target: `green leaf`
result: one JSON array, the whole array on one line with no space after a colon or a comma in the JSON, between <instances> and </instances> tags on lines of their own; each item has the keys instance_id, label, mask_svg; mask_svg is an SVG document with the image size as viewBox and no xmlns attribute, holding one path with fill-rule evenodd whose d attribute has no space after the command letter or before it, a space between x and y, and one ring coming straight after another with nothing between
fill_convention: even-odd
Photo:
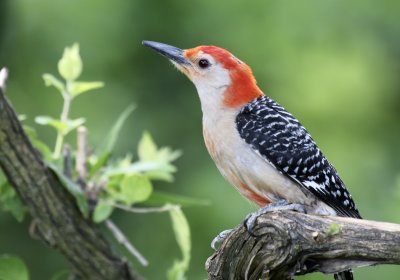
<instances>
[{"instance_id":1,"label":"green leaf","mask_svg":"<svg viewBox=\"0 0 400 280\"><path fill-rule=\"evenodd\" d=\"M148 132L144 132L139 142L138 147L138 155L140 160L143 161L147 161L156 160L157 158L157 147L153 140L151 136Z\"/></svg>"},{"instance_id":2,"label":"green leaf","mask_svg":"<svg viewBox=\"0 0 400 280\"><path fill-rule=\"evenodd\" d=\"M60 133L64 135L68 134L71 131L75 129L85 123L85 119L84 118L80 118L73 120L68 120L64 122L60 120L47 116L38 116L35 118L35 122L42 125L48 125L53 127Z\"/></svg>"},{"instance_id":3,"label":"green leaf","mask_svg":"<svg viewBox=\"0 0 400 280\"><path fill-rule=\"evenodd\" d=\"M113 125L108 135L107 135L103 144L100 151L103 153L111 153L119 136L121 130L123 126L127 119L134 110L136 108L135 105L131 104L121 113L116 121Z\"/></svg>"},{"instance_id":4,"label":"green leaf","mask_svg":"<svg viewBox=\"0 0 400 280\"><path fill-rule=\"evenodd\" d=\"M83 66L81 58L79 52L79 46L76 42L73 46L64 48L64 52L62 58L59 60L58 65L58 70L60 74L65 80L69 81L73 81L75 80L81 75Z\"/></svg>"},{"instance_id":5,"label":"green leaf","mask_svg":"<svg viewBox=\"0 0 400 280\"><path fill-rule=\"evenodd\" d=\"M210 201L208 200L202 199L183 196L175 194L168 193L166 192L154 191L146 202L147 205L152 205L156 206L163 205L167 203L173 204L177 204L183 207L202 206L206 206L210 205Z\"/></svg>"},{"instance_id":6,"label":"green leaf","mask_svg":"<svg viewBox=\"0 0 400 280\"><path fill-rule=\"evenodd\" d=\"M114 124L110 132L107 136L103 144L99 150L100 155L92 166L89 171L89 177L91 177L99 170L106 165L117 140L123 125L129 116L136 107L132 104L131 104L121 113L117 120Z\"/></svg>"},{"instance_id":7,"label":"green leaf","mask_svg":"<svg viewBox=\"0 0 400 280\"><path fill-rule=\"evenodd\" d=\"M7 180L7 179L5 175L1 170L0 173L0 186L8 181ZM1 195L1 191L0 193Z\"/></svg>"},{"instance_id":8,"label":"green leaf","mask_svg":"<svg viewBox=\"0 0 400 280\"><path fill-rule=\"evenodd\" d=\"M107 183L105 189L108 195L108 196L112 201L113 202L117 201L121 201L125 203L125 197L123 193L121 191L121 183L122 181L125 177L125 175L117 175L109 177L108 176Z\"/></svg>"},{"instance_id":9,"label":"green leaf","mask_svg":"<svg viewBox=\"0 0 400 280\"><path fill-rule=\"evenodd\" d=\"M157 180L169 182L173 182L174 178L172 174L169 172L164 171L160 170L156 170L152 171L149 171L144 174L151 180Z\"/></svg>"},{"instance_id":10,"label":"green leaf","mask_svg":"<svg viewBox=\"0 0 400 280\"><path fill-rule=\"evenodd\" d=\"M143 172L157 171L170 172L168 173L175 172L176 168L172 165L168 163L155 161L147 161L145 162L137 162L133 163L128 166L118 167L114 167L108 168L105 174L105 175L110 176L120 174L131 174Z\"/></svg>"},{"instance_id":11,"label":"green leaf","mask_svg":"<svg viewBox=\"0 0 400 280\"><path fill-rule=\"evenodd\" d=\"M66 123L68 128L67 129L65 132L65 134L67 134L71 131L74 130L85 123L85 118L80 118L72 120L67 120L67 122Z\"/></svg>"},{"instance_id":12,"label":"green leaf","mask_svg":"<svg viewBox=\"0 0 400 280\"><path fill-rule=\"evenodd\" d=\"M28 270L26 266L23 261L19 258L14 256L6 255L0 255L0 279L3 280L28 280L29 278Z\"/></svg>"},{"instance_id":13,"label":"green leaf","mask_svg":"<svg viewBox=\"0 0 400 280\"><path fill-rule=\"evenodd\" d=\"M189 225L187 221L185 216L180 208L177 207L169 212L171 218L176 240L181 251L182 255L182 260L175 260L173 265L168 271L168 280L180 280L185 279L184 273L188 270L190 261L191 247L190 230Z\"/></svg>"},{"instance_id":14,"label":"green leaf","mask_svg":"<svg viewBox=\"0 0 400 280\"><path fill-rule=\"evenodd\" d=\"M58 272L50 279L53 280L66 280L70 279L71 273L69 270L63 270Z\"/></svg>"},{"instance_id":15,"label":"green leaf","mask_svg":"<svg viewBox=\"0 0 400 280\"><path fill-rule=\"evenodd\" d=\"M181 156L182 154L182 152L178 150L174 151L170 149L172 148L166 147L164 147L159 149L157 158L159 159L157 160L162 160L164 161L171 162L175 160Z\"/></svg>"},{"instance_id":16,"label":"green leaf","mask_svg":"<svg viewBox=\"0 0 400 280\"><path fill-rule=\"evenodd\" d=\"M172 173L176 171L176 169L170 162L176 159L181 155L181 151L173 151L169 148L165 147L158 149L154 141L151 136L148 132L144 132L139 142L138 147L138 154L140 161L125 167L121 167L113 168L108 170L111 174L116 173L143 173L153 180L161 180L169 182L173 181Z\"/></svg>"},{"instance_id":17,"label":"green leaf","mask_svg":"<svg viewBox=\"0 0 400 280\"><path fill-rule=\"evenodd\" d=\"M27 126L25 126L23 127L25 132L28 136L30 140L35 147L43 156L46 160L51 160L52 158L52 153L50 149L44 142L40 141L37 135L35 130L31 127Z\"/></svg>"},{"instance_id":18,"label":"green leaf","mask_svg":"<svg viewBox=\"0 0 400 280\"><path fill-rule=\"evenodd\" d=\"M109 153L105 153L100 156L101 157L96 157L94 161L92 161L90 166L89 167L89 178L92 178L102 167L106 165L110 157L110 155ZM89 161L90 163L90 160Z\"/></svg>"},{"instance_id":19,"label":"green leaf","mask_svg":"<svg viewBox=\"0 0 400 280\"><path fill-rule=\"evenodd\" d=\"M0 173L1 177L0 182L1 180L0 187L0 205L3 210L9 212L15 217L18 222L22 222L25 216L26 212L26 208L20 199L17 195L15 191L10 184L6 181L5 176L4 179L1 171Z\"/></svg>"},{"instance_id":20,"label":"green leaf","mask_svg":"<svg viewBox=\"0 0 400 280\"><path fill-rule=\"evenodd\" d=\"M94 81L96 82L74 82L71 84L70 91L72 96L75 97L85 92L96 89L101 88L104 86L104 83L99 81Z\"/></svg>"},{"instance_id":21,"label":"green leaf","mask_svg":"<svg viewBox=\"0 0 400 280\"><path fill-rule=\"evenodd\" d=\"M67 124L57 119L55 119L49 116L39 116L35 117L35 122L41 125L48 125L54 127L57 131L62 132L66 130L67 128Z\"/></svg>"},{"instance_id":22,"label":"green leaf","mask_svg":"<svg viewBox=\"0 0 400 280\"><path fill-rule=\"evenodd\" d=\"M89 171L89 177L91 177L99 170L106 165L113 149L118 139L118 137L123 125L135 108L134 104L131 104L123 111L114 124L111 130L105 139L105 140L98 150L101 154L96 161L92 166Z\"/></svg>"},{"instance_id":23,"label":"green leaf","mask_svg":"<svg viewBox=\"0 0 400 280\"><path fill-rule=\"evenodd\" d=\"M93 214L93 221L97 223L103 222L105 220L112 214L113 210L113 206L103 200L100 200L96 206L96 207Z\"/></svg>"},{"instance_id":24,"label":"green leaf","mask_svg":"<svg viewBox=\"0 0 400 280\"><path fill-rule=\"evenodd\" d=\"M118 166L120 168L124 168L129 167L132 163L132 155L129 153L127 154L121 159L117 161L117 165L115 166Z\"/></svg>"},{"instance_id":25,"label":"green leaf","mask_svg":"<svg viewBox=\"0 0 400 280\"><path fill-rule=\"evenodd\" d=\"M58 169L58 167L51 163L47 161L46 162L47 166L51 169L58 178L64 187L75 197L78 207L85 218L89 216L88 204L84 193L80 187L79 185L72 181L62 173L62 171Z\"/></svg>"},{"instance_id":26,"label":"green leaf","mask_svg":"<svg viewBox=\"0 0 400 280\"><path fill-rule=\"evenodd\" d=\"M31 141L33 145L43 156L46 160L51 160L52 158L52 153L50 149L45 143L41 141L36 138L31 138Z\"/></svg>"},{"instance_id":27,"label":"green leaf","mask_svg":"<svg viewBox=\"0 0 400 280\"><path fill-rule=\"evenodd\" d=\"M153 190L152 185L150 181L147 177L140 174L130 174L132 175L125 176L121 183L121 193L125 203L129 205L140 202L146 201L150 196Z\"/></svg>"},{"instance_id":28,"label":"green leaf","mask_svg":"<svg viewBox=\"0 0 400 280\"><path fill-rule=\"evenodd\" d=\"M148 132L144 132L140 141L138 145L138 153L140 161L139 163L135 163L135 166L131 166L131 168L142 166L158 164L158 166L151 169L146 170L142 170L150 179L155 180L161 180L169 182L172 182L174 178L171 173L175 172L176 168L169 163L181 156L181 151L172 151L169 147L165 147L158 149L150 134Z\"/></svg>"},{"instance_id":29,"label":"green leaf","mask_svg":"<svg viewBox=\"0 0 400 280\"><path fill-rule=\"evenodd\" d=\"M65 87L63 83L54 76L51 74L46 73L42 75L42 77L44 80L46 86L53 86L61 93L63 93L65 91Z\"/></svg>"},{"instance_id":30,"label":"green leaf","mask_svg":"<svg viewBox=\"0 0 400 280\"><path fill-rule=\"evenodd\" d=\"M182 154L181 151L173 151L168 147L163 147L158 149L152 137L148 132L144 132L139 142L138 147L138 153L140 161L155 161L170 162L176 160Z\"/></svg>"},{"instance_id":31,"label":"green leaf","mask_svg":"<svg viewBox=\"0 0 400 280\"><path fill-rule=\"evenodd\" d=\"M24 218L27 211L26 208L20 199L17 195L15 195L7 199L1 201L2 208L6 211L10 212L18 222L22 222Z\"/></svg>"}]
</instances>

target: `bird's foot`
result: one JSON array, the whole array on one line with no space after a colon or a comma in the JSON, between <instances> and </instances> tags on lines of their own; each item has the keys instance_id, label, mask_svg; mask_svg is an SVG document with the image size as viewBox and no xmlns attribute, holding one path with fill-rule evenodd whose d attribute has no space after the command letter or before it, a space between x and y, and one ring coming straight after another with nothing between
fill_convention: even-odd
<instances>
[{"instance_id":1,"label":"bird's foot","mask_svg":"<svg viewBox=\"0 0 400 280\"><path fill-rule=\"evenodd\" d=\"M211 248L215 251L217 251L217 244L218 244L224 241L228 235L232 232L233 229L228 229L221 232L212 240L211 244Z\"/></svg>"},{"instance_id":2,"label":"bird's foot","mask_svg":"<svg viewBox=\"0 0 400 280\"><path fill-rule=\"evenodd\" d=\"M258 217L264 214L275 211L288 210L292 210L297 212L306 213L305 205L301 204L291 203L283 199L267 205L261 208L255 212L248 214L244 221L244 225L250 235L253 235L253 228L254 230L255 223Z\"/></svg>"}]
</instances>

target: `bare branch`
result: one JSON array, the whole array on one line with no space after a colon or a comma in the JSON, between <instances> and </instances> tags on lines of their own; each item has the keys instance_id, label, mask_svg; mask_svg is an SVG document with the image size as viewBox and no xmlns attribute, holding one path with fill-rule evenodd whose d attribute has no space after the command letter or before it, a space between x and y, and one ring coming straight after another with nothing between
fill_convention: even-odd
<instances>
[{"instance_id":1,"label":"bare branch","mask_svg":"<svg viewBox=\"0 0 400 280\"><path fill-rule=\"evenodd\" d=\"M63 150L63 173L67 178L72 179L72 159L71 150L71 146L67 144L65 144Z\"/></svg>"},{"instance_id":2,"label":"bare branch","mask_svg":"<svg viewBox=\"0 0 400 280\"><path fill-rule=\"evenodd\" d=\"M132 244L120 229L109 219L105 221L106 225L108 228L113 234L116 240L128 250L143 266L148 266L148 262L145 258Z\"/></svg>"},{"instance_id":3,"label":"bare branch","mask_svg":"<svg viewBox=\"0 0 400 280\"><path fill-rule=\"evenodd\" d=\"M78 181L82 187L85 187L84 184L85 180L86 182L87 171L87 167L86 163L87 157L87 130L84 126L80 126L77 130L77 145L76 166L76 170L78 174Z\"/></svg>"},{"instance_id":4,"label":"bare branch","mask_svg":"<svg viewBox=\"0 0 400 280\"><path fill-rule=\"evenodd\" d=\"M295 275L300 275L316 271L327 273L333 273L357 267L381 264L400 264L400 225L371 221L339 217L308 215L290 211L268 213L258 218L254 231L254 236L250 236L246 229L241 225L235 228L226 239L219 250L207 260L206 266L210 279L290 279Z\"/></svg>"}]
</instances>

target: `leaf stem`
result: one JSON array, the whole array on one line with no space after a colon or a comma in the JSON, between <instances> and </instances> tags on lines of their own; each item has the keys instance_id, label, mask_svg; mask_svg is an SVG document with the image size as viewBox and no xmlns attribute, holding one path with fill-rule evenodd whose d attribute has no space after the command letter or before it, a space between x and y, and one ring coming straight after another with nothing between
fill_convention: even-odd
<instances>
[{"instance_id":1,"label":"leaf stem","mask_svg":"<svg viewBox=\"0 0 400 280\"><path fill-rule=\"evenodd\" d=\"M147 260L132 244L127 238L121 230L109 219L108 218L105 222L105 223L107 227L112 233L117 241L127 249L139 262L142 266L148 266L149 262Z\"/></svg>"},{"instance_id":2,"label":"leaf stem","mask_svg":"<svg viewBox=\"0 0 400 280\"><path fill-rule=\"evenodd\" d=\"M67 84L66 89L62 94L64 103L63 104L63 108L60 117L60 121L65 123L68 119L68 117L72 100L72 96L70 93L69 89L71 85L71 81L67 81ZM58 131L54 150L53 155L53 159L57 159L60 157L63 145L65 135L62 131Z\"/></svg>"},{"instance_id":3,"label":"leaf stem","mask_svg":"<svg viewBox=\"0 0 400 280\"><path fill-rule=\"evenodd\" d=\"M53 158L56 159L58 159L60 156L63 144L63 140L64 136L63 137L62 133L58 132L57 135L55 146L53 154Z\"/></svg>"},{"instance_id":4,"label":"leaf stem","mask_svg":"<svg viewBox=\"0 0 400 280\"><path fill-rule=\"evenodd\" d=\"M167 212L179 208L179 206L177 205L167 204L163 206L159 207L131 207L116 203L112 204L115 208L116 208L127 211L128 212L145 214L148 213L154 213Z\"/></svg>"}]
</instances>

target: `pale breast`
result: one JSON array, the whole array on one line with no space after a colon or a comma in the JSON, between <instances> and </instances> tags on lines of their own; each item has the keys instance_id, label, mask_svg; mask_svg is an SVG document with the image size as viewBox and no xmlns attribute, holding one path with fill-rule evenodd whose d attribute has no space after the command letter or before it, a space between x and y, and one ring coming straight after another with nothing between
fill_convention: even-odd
<instances>
[{"instance_id":1,"label":"pale breast","mask_svg":"<svg viewBox=\"0 0 400 280\"><path fill-rule=\"evenodd\" d=\"M222 175L244 196L250 200L255 202L261 206L280 199L284 199L290 202L293 202L311 205L315 201L314 197L304 193L299 185L287 177L283 175L274 167L252 149L240 136L236 129L234 121L234 113L230 116L225 112L224 118L214 122L203 118L203 132L205 143L210 154Z\"/></svg>"}]
</instances>

